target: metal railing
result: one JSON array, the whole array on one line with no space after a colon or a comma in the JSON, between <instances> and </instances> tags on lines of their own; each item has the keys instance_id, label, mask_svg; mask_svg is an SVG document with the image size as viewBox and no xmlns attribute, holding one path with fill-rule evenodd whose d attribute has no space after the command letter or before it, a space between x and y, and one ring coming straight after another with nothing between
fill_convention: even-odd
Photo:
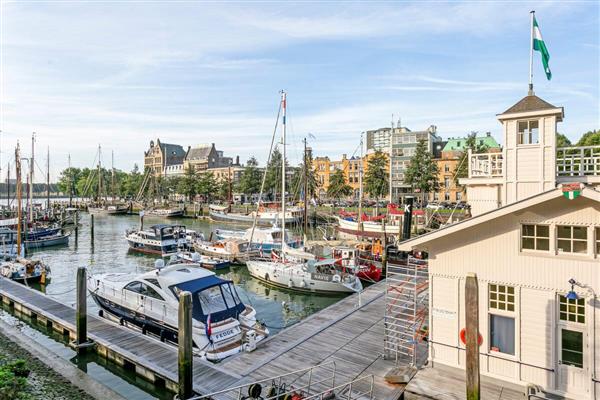
<instances>
[{"instance_id":1,"label":"metal railing","mask_svg":"<svg viewBox=\"0 0 600 400\"><path fill-rule=\"evenodd\" d=\"M335 383L336 375L336 365L335 360L321 364L288 373L241 385L205 395L193 397L188 400L194 400L222 398L235 399L241 400L246 396L253 385L257 385L266 386L274 389L272 394L267 393L262 395L262 400L274 400L282 398L286 395L301 392L307 394L312 397L303 397L303 399L313 398L317 399L324 398L325 394L337 388ZM327 389L318 389L317 393L310 394L318 385L324 385ZM313 375L317 375L316 381ZM349 383L341 386L352 384L350 381ZM353 397L355 400L359 397ZM320 395L324 397L317 397Z\"/></svg>"},{"instance_id":2,"label":"metal railing","mask_svg":"<svg viewBox=\"0 0 600 400\"><path fill-rule=\"evenodd\" d=\"M494 153L472 153L471 148L468 151L468 174L469 178L476 177L503 177L503 158L502 153L498 152Z\"/></svg>"},{"instance_id":3,"label":"metal railing","mask_svg":"<svg viewBox=\"0 0 600 400\"><path fill-rule=\"evenodd\" d=\"M556 172L557 176L569 176L573 177L582 176L600 176L600 145L595 146L567 147L558 148L556 154Z\"/></svg>"},{"instance_id":4,"label":"metal railing","mask_svg":"<svg viewBox=\"0 0 600 400\"><path fill-rule=\"evenodd\" d=\"M301 398L304 400L308 400L312 399L319 400L331 399L352 400L373 399L374 391L374 375L365 375L344 384L339 385L321 392ZM356 385L366 380L369 380L369 386L368 390L360 392L355 391Z\"/></svg>"}]
</instances>

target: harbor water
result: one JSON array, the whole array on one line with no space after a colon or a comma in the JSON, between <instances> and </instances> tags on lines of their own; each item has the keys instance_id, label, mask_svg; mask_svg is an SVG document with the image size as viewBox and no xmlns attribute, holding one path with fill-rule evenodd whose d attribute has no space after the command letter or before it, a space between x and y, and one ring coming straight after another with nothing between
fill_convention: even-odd
<instances>
[{"instance_id":1,"label":"harbor water","mask_svg":"<svg viewBox=\"0 0 600 400\"><path fill-rule=\"evenodd\" d=\"M83 211L80 215L80 224L76 232L73 228L68 246L51 248L44 248L30 252L27 257L41 260L51 267L51 277L46 285L33 285L35 289L43 291L49 296L71 306L75 306L75 297L76 271L79 266L87 266L89 275L112 272L143 273L153 269L157 257L131 252L123 235L127 229L140 227L139 217L134 215L104 216L95 215L93 234L91 227L91 216ZM340 300L346 295L328 295L300 293L272 287L251 277L244 266L233 266L227 269L217 272L220 276L234 282L243 302L252 306L257 310L258 319L266 324L273 334ZM58 354L72 361L105 384L111 387L122 385L135 385L136 399L163 398L170 396L164 390L153 388L148 383L140 382L140 378L135 379L114 365L109 365L94 355L88 362L69 356L70 350L62 343L53 343L58 339L48 336L41 344L54 351L59 348ZM167 219L146 216L144 222L145 227L159 223L180 224L202 233L208 238L212 230L219 228L233 229L244 228L193 219ZM43 328L29 324L27 329L39 336L44 334ZM97 314L98 308L88 295L88 312ZM5 309L0 318L6 323L11 317Z\"/></svg>"}]
</instances>

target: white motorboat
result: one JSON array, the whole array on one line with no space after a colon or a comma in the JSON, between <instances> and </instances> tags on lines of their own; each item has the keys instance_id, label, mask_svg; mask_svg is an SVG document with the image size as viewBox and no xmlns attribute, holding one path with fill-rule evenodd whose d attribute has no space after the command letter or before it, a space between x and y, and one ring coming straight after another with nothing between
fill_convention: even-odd
<instances>
[{"instance_id":1,"label":"white motorboat","mask_svg":"<svg viewBox=\"0 0 600 400\"><path fill-rule=\"evenodd\" d=\"M173 257L180 262L198 264L205 269L214 270L226 269L230 267L231 263L229 260L221 259L200 254L196 252L186 251L180 251Z\"/></svg>"},{"instance_id":2,"label":"white motorboat","mask_svg":"<svg viewBox=\"0 0 600 400\"><path fill-rule=\"evenodd\" d=\"M355 274L343 272L336 268L335 259L328 259L326 260L317 261L311 260L306 262L284 261L274 261L252 260L248 261L246 265L251 276L270 284L281 287L285 287L293 290L324 293L350 293L362 291L362 284Z\"/></svg>"},{"instance_id":3,"label":"white motorboat","mask_svg":"<svg viewBox=\"0 0 600 400\"><path fill-rule=\"evenodd\" d=\"M259 250L249 248L249 244L246 240L240 239L225 239L214 242L196 241L194 244L195 251L201 254L221 259L227 260L233 263L244 264L251 258L259 256Z\"/></svg>"},{"instance_id":4,"label":"white motorboat","mask_svg":"<svg viewBox=\"0 0 600 400\"><path fill-rule=\"evenodd\" d=\"M101 309L102 316L159 338L163 341L177 343L179 295L182 291L192 292L193 320L192 331L194 354L212 361L217 361L243 351L255 350L256 344L268 336L268 330L257 321L255 308L242 304L233 282L221 278L196 264L184 263L175 263L165 267L161 260L157 260L157 270L138 275L113 273L90 276L88 284L90 294Z\"/></svg>"},{"instance_id":5,"label":"white motorboat","mask_svg":"<svg viewBox=\"0 0 600 400\"><path fill-rule=\"evenodd\" d=\"M146 230L127 230L125 236L129 244L130 250L148 254L156 254L164 257L176 254L179 248L185 248L188 246L186 236L185 226L179 225L172 225L161 224L152 226Z\"/></svg>"},{"instance_id":6,"label":"white motorboat","mask_svg":"<svg viewBox=\"0 0 600 400\"><path fill-rule=\"evenodd\" d=\"M148 216L153 216L157 217L170 218L182 217L184 214L184 210L181 208L155 208L157 209L144 210L144 214Z\"/></svg>"}]
</instances>

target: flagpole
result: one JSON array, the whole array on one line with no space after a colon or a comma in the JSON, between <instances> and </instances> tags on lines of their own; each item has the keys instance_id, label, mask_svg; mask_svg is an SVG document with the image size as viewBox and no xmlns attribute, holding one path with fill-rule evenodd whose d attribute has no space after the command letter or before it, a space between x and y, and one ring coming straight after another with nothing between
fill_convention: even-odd
<instances>
[{"instance_id":1,"label":"flagpole","mask_svg":"<svg viewBox=\"0 0 600 400\"><path fill-rule=\"evenodd\" d=\"M533 51L534 29L534 17L535 11L532 10L530 13L530 52L529 75L529 90L528 95L533 95Z\"/></svg>"}]
</instances>

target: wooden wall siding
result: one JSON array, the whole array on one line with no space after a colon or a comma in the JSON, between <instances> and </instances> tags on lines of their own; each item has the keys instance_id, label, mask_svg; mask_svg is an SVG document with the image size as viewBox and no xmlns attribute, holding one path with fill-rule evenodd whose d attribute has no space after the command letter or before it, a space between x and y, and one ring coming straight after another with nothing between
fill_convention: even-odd
<instances>
[{"instance_id":1,"label":"wooden wall siding","mask_svg":"<svg viewBox=\"0 0 600 400\"><path fill-rule=\"evenodd\" d=\"M431 344L430 357L433 362L464 368L465 362L464 347L457 336L464 325L464 276L470 271L478 274L480 289L480 331L484 339L481 349L481 370L483 374L522 384L532 382L549 389L557 389L557 365L558 359L556 343L557 327L557 293L565 293L569 290L568 279L572 277L591 286L600 294L600 258L592 254L593 228L600 225L600 204L583 197L571 200L560 197L502 218L443 237L428 244L430 254L431 308ZM588 254L583 256L556 255L550 252L520 252L520 228L522 222L529 223L579 225L588 227ZM515 331L515 356L505 356L489 350L489 328L488 283L507 284L516 288ZM587 322L586 331L588 346L587 351L591 361L593 347L592 306L590 300L586 309ZM600 374L600 336L596 345L597 374ZM596 337L600 335L600 313L596 309ZM582 295L586 295L585 290L576 290ZM550 240L554 240L553 228Z\"/></svg>"}]
</instances>

